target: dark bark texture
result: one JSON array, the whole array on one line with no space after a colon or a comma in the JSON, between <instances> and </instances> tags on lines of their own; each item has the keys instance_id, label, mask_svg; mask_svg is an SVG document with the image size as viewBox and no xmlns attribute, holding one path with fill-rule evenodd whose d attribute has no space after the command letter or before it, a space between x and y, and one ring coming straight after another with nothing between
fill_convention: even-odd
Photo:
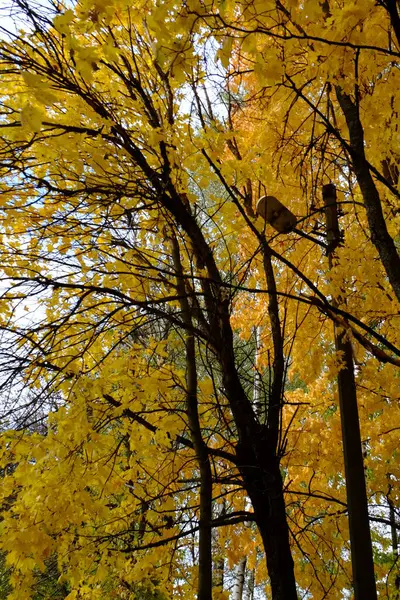
<instances>
[{"instance_id":1,"label":"dark bark texture","mask_svg":"<svg viewBox=\"0 0 400 600\"><path fill-rule=\"evenodd\" d=\"M186 351L186 409L191 437L200 473L199 548L198 581L198 600L212 600L212 473L207 445L203 440L199 415L197 391L198 385L197 375L195 339L193 334L189 332L192 325L191 311L186 293L178 241L173 233L171 238L172 246L172 255L174 266L177 276L177 288L179 292L183 320L188 330L185 343Z\"/></svg>"},{"instance_id":2,"label":"dark bark texture","mask_svg":"<svg viewBox=\"0 0 400 600\"><path fill-rule=\"evenodd\" d=\"M355 600L376 600L377 596L374 569L373 555L368 513L368 505L365 480L355 378L352 346L346 335L345 331L339 329L335 323L335 342L336 350L342 361L341 369L338 374L338 391L340 410L343 446L350 538L354 593ZM337 212L336 189L334 185L330 184L323 187L323 197L325 208L328 249L329 268L333 267L334 257L334 252L340 243L341 239ZM333 301L337 305L337 298Z\"/></svg>"},{"instance_id":3,"label":"dark bark texture","mask_svg":"<svg viewBox=\"0 0 400 600\"><path fill-rule=\"evenodd\" d=\"M397 298L400 303L400 258L393 240L388 232L382 209L379 193L373 178L365 155L363 126L360 119L358 106L347 93L337 86L336 91L338 101L344 114L349 132L350 142L350 151L354 170L364 201L371 236L371 240L377 249L388 279Z\"/></svg>"}]
</instances>

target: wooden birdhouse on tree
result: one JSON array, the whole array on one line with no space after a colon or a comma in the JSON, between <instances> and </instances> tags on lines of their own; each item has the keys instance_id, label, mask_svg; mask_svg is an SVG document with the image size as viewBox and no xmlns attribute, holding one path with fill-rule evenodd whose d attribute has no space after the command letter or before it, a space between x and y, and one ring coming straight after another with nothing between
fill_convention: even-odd
<instances>
[{"instance_id":1,"label":"wooden birdhouse on tree","mask_svg":"<svg viewBox=\"0 0 400 600\"><path fill-rule=\"evenodd\" d=\"M296 227L297 220L295 215L288 209L274 196L263 196L258 201L256 207L256 212L277 231L280 233L288 233Z\"/></svg>"}]
</instances>

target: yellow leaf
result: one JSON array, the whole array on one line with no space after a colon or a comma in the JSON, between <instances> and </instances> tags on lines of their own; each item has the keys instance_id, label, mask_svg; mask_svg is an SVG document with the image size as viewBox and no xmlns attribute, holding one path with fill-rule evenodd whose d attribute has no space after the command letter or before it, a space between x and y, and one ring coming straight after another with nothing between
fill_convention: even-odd
<instances>
[{"instance_id":1,"label":"yellow leaf","mask_svg":"<svg viewBox=\"0 0 400 600\"><path fill-rule=\"evenodd\" d=\"M39 132L42 126L43 114L38 108L28 103L21 111L21 126L25 127L33 132Z\"/></svg>"}]
</instances>

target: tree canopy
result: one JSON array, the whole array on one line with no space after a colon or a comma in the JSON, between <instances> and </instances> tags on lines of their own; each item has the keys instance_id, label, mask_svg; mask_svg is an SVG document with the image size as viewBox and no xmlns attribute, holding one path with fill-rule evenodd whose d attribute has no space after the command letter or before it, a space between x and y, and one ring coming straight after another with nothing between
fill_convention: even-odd
<instances>
[{"instance_id":1,"label":"tree canopy","mask_svg":"<svg viewBox=\"0 0 400 600\"><path fill-rule=\"evenodd\" d=\"M0 546L7 598L130 599L145 600L254 598L336 600L352 596L355 576L350 555L349 517L339 404L343 371L353 373L359 417L376 585L379 598L397 598L400 593L398 553L400 474L398 457L400 336L399 173L400 8L397 1L195 0L43 2L14 0L0 10L8 17L0 27L0 272L1 498ZM287 225L283 208L265 218L273 196L296 218ZM324 202L328 187L336 193L330 210Z\"/></svg>"}]
</instances>

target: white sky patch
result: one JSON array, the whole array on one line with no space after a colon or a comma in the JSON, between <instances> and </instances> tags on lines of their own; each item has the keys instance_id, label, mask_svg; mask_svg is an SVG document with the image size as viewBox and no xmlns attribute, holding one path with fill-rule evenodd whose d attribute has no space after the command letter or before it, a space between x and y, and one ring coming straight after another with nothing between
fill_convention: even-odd
<instances>
[{"instance_id":1,"label":"white sky patch","mask_svg":"<svg viewBox=\"0 0 400 600\"><path fill-rule=\"evenodd\" d=\"M0 39L9 37L6 33L17 34L17 28L15 16L15 9L12 8L12 2L9 0L0 0Z\"/></svg>"}]
</instances>

